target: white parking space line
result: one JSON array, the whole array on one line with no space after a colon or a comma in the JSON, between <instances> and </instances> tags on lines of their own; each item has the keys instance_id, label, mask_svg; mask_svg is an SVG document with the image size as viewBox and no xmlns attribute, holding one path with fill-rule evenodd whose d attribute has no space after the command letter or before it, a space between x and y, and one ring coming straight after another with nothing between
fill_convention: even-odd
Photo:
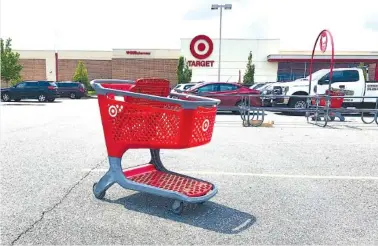
<instances>
[{"instance_id":1,"label":"white parking space line","mask_svg":"<svg viewBox=\"0 0 378 246\"><path fill-rule=\"evenodd\" d=\"M177 173L187 174L208 175L232 176L246 176L255 177L278 178L285 178L308 179L318 179L339 180L378 180L378 176L333 176L311 175L294 175L286 174L252 173L246 173L224 172L201 171L174 171ZM83 172L91 172L104 173L109 170L107 169L82 169Z\"/></svg>"}]
</instances>

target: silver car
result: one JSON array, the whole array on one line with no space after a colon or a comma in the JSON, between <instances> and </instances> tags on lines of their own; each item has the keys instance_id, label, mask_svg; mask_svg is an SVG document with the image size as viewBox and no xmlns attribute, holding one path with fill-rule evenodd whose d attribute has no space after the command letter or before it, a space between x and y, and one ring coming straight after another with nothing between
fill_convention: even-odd
<instances>
[{"instance_id":1,"label":"silver car","mask_svg":"<svg viewBox=\"0 0 378 246\"><path fill-rule=\"evenodd\" d=\"M199 84L197 83L183 83L181 84L177 84L177 86L173 88L171 92L177 92L184 91L192 87L193 86Z\"/></svg>"}]
</instances>

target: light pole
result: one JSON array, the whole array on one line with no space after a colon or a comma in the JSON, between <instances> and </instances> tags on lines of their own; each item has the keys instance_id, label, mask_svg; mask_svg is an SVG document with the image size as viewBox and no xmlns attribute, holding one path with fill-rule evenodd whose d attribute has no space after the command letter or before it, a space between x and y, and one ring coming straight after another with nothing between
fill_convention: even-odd
<instances>
[{"instance_id":1,"label":"light pole","mask_svg":"<svg viewBox=\"0 0 378 246\"><path fill-rule=\"evenodd\" d=\"M223 8L226 10L231 10L232 8L232 4L212 4L211 9L212 10L216 10L220 9L220 19L219 36L219 53L218 70L218 82L220 82L220 78L221 64L221 50L222 32L222 16Z\"/></svg>"}]
</instances>

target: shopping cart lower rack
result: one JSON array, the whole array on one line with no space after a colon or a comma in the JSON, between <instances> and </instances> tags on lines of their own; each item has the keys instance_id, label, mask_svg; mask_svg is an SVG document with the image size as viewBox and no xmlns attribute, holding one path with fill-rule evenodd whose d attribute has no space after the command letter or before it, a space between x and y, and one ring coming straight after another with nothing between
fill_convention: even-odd
<instances>
[{"instance_id":1,"label":"shopping cart lower rack","mask_svg":"<svg viewBox=\"0 0 378 246\"><path fill-rule=\"evenodd\" d=\"M212 137L217 108L220 101L216 99L174 93L175 98L170 94L169 81L161 79L139 79L135 81L121 80L92 80L91 84L98 96L98 101L110 166L108 171L98 182L93 185L93 192L96 198L103 199L107 190L115 183L126 189L149 193L163 197L174 199L172 206L173 212L179 214L183 211L184 203L203 203L216 195L217 189L215 185L209 182L170 171L165 168L160 158L160 149L178 149L189 148L206 144L210 142ZM150 149L151 159L149 163L131 168L123 169L121 163L122 156L128 149Z\"/></svg>"}]
</instances>

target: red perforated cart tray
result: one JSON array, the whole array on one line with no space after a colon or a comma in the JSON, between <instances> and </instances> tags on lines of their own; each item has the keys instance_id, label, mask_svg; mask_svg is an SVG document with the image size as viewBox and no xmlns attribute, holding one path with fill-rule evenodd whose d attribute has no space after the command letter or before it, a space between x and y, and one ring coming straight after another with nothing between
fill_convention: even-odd
<instances>
[{"instance_id":1,"label":"red perforated cart tray","mask_svg":"<svg viewBox=\"0 0 378 246\"><path fill-rule=\"evenodd\" d=\"M190 197L197 197L205 195L213 189L212 184L206 182L184 177L177 175L167 173L156 170L152 164L148 164L131 169L125 170L124 175L129 179L135 182L148 185L167 190L175 191L183 194Z\"/></svg>"}]
</instances>

